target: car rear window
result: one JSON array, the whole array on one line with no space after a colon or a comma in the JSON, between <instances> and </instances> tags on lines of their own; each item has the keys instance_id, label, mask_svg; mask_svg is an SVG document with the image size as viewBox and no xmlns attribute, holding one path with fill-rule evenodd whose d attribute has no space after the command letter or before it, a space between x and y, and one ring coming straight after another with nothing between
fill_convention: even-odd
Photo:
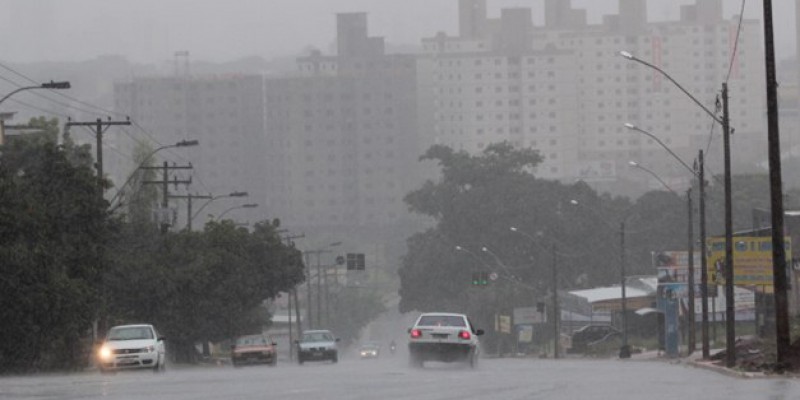
<instances>
[{"instance_id":1,"label":"car rear window","mask_svg":"<svg viewBox=\"0 0 800 400\"><path fill-rule=\"evenodd\" d=\"M417 325L420 326L441 326L462 327L466 327L466 323L464 318L460 316L432 315L427 315L421 317Z\"/></svg>"}]
</instances>

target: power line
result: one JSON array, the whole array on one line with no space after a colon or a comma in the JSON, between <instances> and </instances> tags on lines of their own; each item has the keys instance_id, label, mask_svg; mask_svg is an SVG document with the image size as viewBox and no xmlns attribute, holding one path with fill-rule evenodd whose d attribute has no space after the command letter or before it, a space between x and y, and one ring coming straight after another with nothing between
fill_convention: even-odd
<instances>
[{"instance_id":1,"label":"power line","mask_svg":"<svg viewBox=\"0 0 800 400\"><path fill-rule=\"evenodd\" d=\"M70 100L91 108L110 114L123 115L119 113L100 107L65 94L51 89L49 91L57 95ZM0 68L4 69L30 82L36 84L40 83L26 75L0 62ZM90 111L87 113L96 113L96 111ZM81 111L87 112L85 109ZM50 99L52 101L56 101L51 99Z\"/></svg>"},{"instance_id":2,"label":"power line","mask_svg":"<svg viewBox=\"0 0 800 400\"><path fill-rule=\"evenodd\" d=\"M729 81L733 70L734 63L736 58L738 48L740 33L742 28L743 22L743 18L746 0L742 0L741 7L738 24L737 31L734 43L734 47L731 56L729 68L726 79L725 78L726 85Z\"/></svg>"},{"instance_id":3,"label":"power line","mask_svg":"<svg viewBox=\"0 0 800 400\"><path fill-rule=\"evenodd\" d=\"M46 114L54 115L65 118L70 118L70 116L65 114L48 109L42 108L20 100L12 98L9 98L8 100L29 108L42 112Z\"/></svg>"},{"instance_id":4,"label":"power line","mask_svg":"<svg viewBox=\"0 0 800 400\"><path fill-rule=\"evenodd\" d=\"M105 148L131 161L135 162L132 157L109 145L105 142L102 143L102 144L104 148ZM94 136L95 132L91 130L88 126L83 126L87 132Z\"/></svg>"},{"instance_id":5,"label":"power line","mask_svg":"<svg viewBox=\"0 0 800 400\"><path fill-rule=\"evenodd\" d=\"M36 91L30 91L29 93L36 96L61 106L65 108L70 108L82 112L90 114L95 114L95 111L89 110L74 106L74 105L56 100ZM0 79L13 85L20 89L23 85L17 82L5 77L0 74ZM53 90L48 90L53 93L62 94L58 92ZM30 80L34 83L36 82Z\"/></svg>"}]
</instances>

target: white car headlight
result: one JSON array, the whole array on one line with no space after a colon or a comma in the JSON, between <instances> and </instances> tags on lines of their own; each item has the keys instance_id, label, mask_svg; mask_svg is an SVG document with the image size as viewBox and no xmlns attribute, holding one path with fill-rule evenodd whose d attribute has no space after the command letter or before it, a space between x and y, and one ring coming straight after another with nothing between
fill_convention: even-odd
<instances>
[{"instance_id":1,"label":"white car headlight","mask_svg":"<svg viewBox=\"0 0 800 400\"><path fill-rule=\"evenodd\" d=\"M154 345L149 345L151 346L147 346L146 349L147 352L154 352L156 349Z\"/></svg>"},{"instance_id":2,"label":"white car headlight","mask_svg":"<svg viewBox=\"0 0 800 400\"><path fill-rule=\"evenodd\" d=\"M104 345L99 349L98 354L101 360L109 360L112 356L112 350L105 345Z\"/></svg>"}]
</instances>

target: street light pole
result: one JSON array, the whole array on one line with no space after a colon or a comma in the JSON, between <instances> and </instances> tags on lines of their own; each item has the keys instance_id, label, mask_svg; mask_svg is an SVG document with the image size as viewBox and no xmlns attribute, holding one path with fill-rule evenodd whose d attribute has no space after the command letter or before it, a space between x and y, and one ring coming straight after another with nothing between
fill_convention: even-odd
<instances>
[{"instance_id":1,"label":"street light pole","mask_svg":"<svg viewBox=\"0 0 800 400\"><path fill-rule=\"evenodd\" d=\"M228 212L239 209L252 208L256 208L260 205L258 204L252 203L254 204L245 204L237 206L232 207L226 210L222 213L216 219L217 221L221 221L223 216L227 214Z\"/></svg>"},{"instance_id":2,"label":"street light pole","mask_svg":"<svg viewBox=\"0 0 800 400\"><path fill-rule=\"evenodd\" d=\"M189 210L189 218L187 222L187 230L190 231L192 230L192 223L193 219L199 215L200 213L207 205L216 200L224 198L245 197L249 196L248 192L237 191L224 195L213 196L198 209L197 212L193 213Z\"/></svg>"},{"instance_id":3,"label":"street light pole","mask_svg":"<svg viewBox=\"0 0 800 400\"><path fill-rule=\"evenodd\" d=\"M200 145L198 140L183 140L174 144L161 146L155 149L145 156L136 168L126 180L119 188L115 194L109 202L109 204L113 204L120 196L123 190L131 181L136 174L136 172L140 169L158 152L165 149L181 147L188 147Z\"/></svg>"},{"instance_id":4,"label":"street light pole","mask_svg":"<svg viewBox=\"0 0 800 400\"><path fill-rule=\"evenodd\" d=\"M629 166L640 169L646 172L652 176L656 179L669 191L677 195L677 193L659 177L656 173L634 161L629 161Z\"/></svg>"},{"instance_id":5,"label":"street light pole","mask_svg":"<svg viewBox=\"0 0 800 400\"><path fill-rule=\"evenodd\" d=\"M50 82L44 83L37 85L21 87L9 93L0 99L0 105L2 103L13 95L22 91L28 90L39 89L58 89L60 90L65 89L69 89L72 87L68 81L63 81L55 82L51 80Z\"/></svg>"},{"instance_id":6,"label":"street light pole","mask_svg":"<svg viewBox=\"0 0 800 400\"><path fill-rule=\"evenodd\" d=\"M695 324L695 286L694 275L695 271L694 264L694 243L693 220L692 188L688 188L687 193L688 231L688 275L687 279L688 311L687 315L688 337L688 341L687 356L692 354L695 350L696 345Z\"/></svg>"},{"instance_id":7,"label":"street light pole","mask_svg":"<svg viewBox=\"0 0 800 400\"><path fill-rule=\"evenodd\" d=\"M725 260L726 325L726 365L731 368L735 365L735 324L733 266L732 236L732 219L730 143L730 135L731 131L728 104L728 90L727 83L723 83L722 90L723 115L721 119L693 96L668 74L658 67L634 56L626 51L620 51L620 55L625 58L639 63L657 71L669 80L716 122L723 126L724 157L725 215L725 239L726 243ZM775 200L775 189L782 193L782 188L780 180L780 159L777 120L777 95L771 97L770 90L776 90L777 84L774 78L774 62L770 72L770 51L775 51L771 41L772 37L771 15L767 18L766 14L771 14L771 0L765 0L765 26L767 46L767 71L768 109L770 105L770 100L774 98L774 124L770 122L770 137L776 140L770 140L770 166L771 198L773 205L779 207L780 215L780 221L773 220L773 255L783 252L782 235L780 243L776 243L775 238L784 232L777 233L775 221L782 227L783 211L781 193L778 193L778 200ZM777 180L773 175L773 143L776 147L777 169ZM785 263L785 258L780 260L773 259L773 268L778 268L777 263ZM772 211L774 219L777 209L773 207ZM776 275L783 275L782 271ZM774 52L771 57L774 61ZM703 298L704 303L708 300Z\"/></svg>"},{"instance_id":8,"label":"street light pole","mask_svg":"<svg viewBox=\"0 0 800 400\"><path fill-rule=\"evenodd\" d=\"M560 310L558 302L558 295L557 291L558 285L557 269L558 262L556 244L552 243L552 283L553 293L552 295L554 327L554 360L559 358L560 321Z\"/></svg>"},{"instance_id":9,"label":"street light pole","mask_svg":"<svg viewBox=\"0 0 800 400\"><path fill-rule=\"evenodd\" d=\"M623 219L620 223L620 254L621 292L622 328L623 337L622 335L622 345L619 352L619 358L630 358L631 356L630 348L628 344L627 313L626 279L626 267L625 244L625 220Z\"/></svg>"},{"instance_id":10,"label":"street light pole","mask_svg":"<svg viewBox=\"0 0 800 400\"><path fill-rule=\"evenodd\" d=\"M626 211L626 215L621 220L619 224L620 246L619 255L620 259L621 299L622 329L622 345L619 351L619 358L631 358L630 346L628 344L627 319L627 304L626 281L626 272L625 227L626 220L632 215L628 212L631 208ZM609 223L599 215L593 212L597 218L605 224L609 229L613 229L613 225ZM583 206L578 201L573 199L569 203L576 206Z\"/></svg>"},{"instance_id":11,"label":"street light pole","mask_svg":"<svg viewBox=\"0 0 800 400\"><path fill-rule=\"evenodd\" d=\"M701 307L702 315L702 358L707 360L710 356L708 313L708 281L707 258L706 231L705 204L705 180L704 153L701 148L698 155L698 174L700 197L699 195L700 206L700 236L701 258L701 299L702 303Z\"/></svg>"}]
</instances>

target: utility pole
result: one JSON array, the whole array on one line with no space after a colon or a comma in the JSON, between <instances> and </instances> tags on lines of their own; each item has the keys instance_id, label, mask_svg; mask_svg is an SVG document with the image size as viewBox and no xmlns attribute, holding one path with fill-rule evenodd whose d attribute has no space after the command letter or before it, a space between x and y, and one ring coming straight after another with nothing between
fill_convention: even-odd
<instances>
[{"instance_id":1,"label":"utility pole","mask_svg":"<svg viewBox=\"0 0 800 400\"><path fill-rule=\"evenodd\" d=\"M126 121L104 121L98 117L94 122L74 122L70 120L65 124L65 129L76 126L94 127L96 139L96 164L98 184L99 191L102 197L104 191L103 182L104 178L103 167L102 136L105 131L111 126L128 126L132 124L128 118Z\"/></svg>"},{"instance_id":2,"label":"utility pole","mask_svg":"<svg viewBox=\"0 0 800 400\"><path fill-rule=\"evenodd\" d=\"M619 358L630 358L631 356L630 349L628 345L627 313L626 281L626 267L625 244L625 220L620 222L620 260L621 264L620 268L621 278L621 297L622 325L622 345L619 352Z\"/></svg>"},{"instance_id":3,"label":"utility pole","mask_svg":"<svg viewBox=\"0 0 800 400\"><path fill-rule=\"evenodd\" d=\"M779 128L779 117L774 42L774 35L772 13L772 0L764 0L763 4L765 40L766 87L767 93L768 137L768 152L770 180L772 252L773 260L773 276L775 307L777 362L779 369L787 366L790 353L790 329L787 292L788 286L786 271L786 256L784 244L784 215Z\"/></svg>"},{"instance_id":4,"label":"utility pole","mask_svg":"<svg viewBox=\"0 0 800 400\"><path fill-rule=\"evenodd\" d=\"M94 122L75 122L68 120L64 128L66 133L71 126L82 126L90 128L95 127L94 131L96 138L96 162L95 164L97 172L97 189L99 197L103 198L105 189L104 184L103 158L102 143L102 136L106 129L111 126L128 126L132 124L128 118L126 121L107 121L98 118ZM102 301L103 315L99 322L98 329L103 331L108 328L106 309L107 308L106 301L106 288L104 282L102 290ZM60 88L69 88L69 82L65 83L59 83ZM10 94L0 100L1 102L10 96Z\"/></svg>"},{"instance_id":5,"label":"utility pole","mask_svg":"<svg viewBox=\"0 0 800 400\"><path fill-rule=\"evenodd\" d=\"M696 337L695 334L695 286L694 275L695 271L694 264L694 248L693 215L693 205L691 193L693 189L689 188L687 192L688 224L688 278L687 282L688 288L688 311L687 315L688 341L687 356L691 355L695 350Z\"/></svg>"},{"instance_id":6,"label":"utility pole","mask_svg":"<svg viewBox=\"0 0 800 400\"><path fill-rule=\"evenodd\" d=\"M302 323L300 313L299 302L296 287L289 290L288 294L289 298L287 311L289 323L289 354L290 360L293 360L293 351L294 347L292 335L292 320L291 316L292 310L292 303L294 303L295 311L295 318L297 325L297 336L299 337L302 333ZM285 243L287 247L291 247L294 239L305 238L305 234L301 234L297 235L286 235L282 236L282 239Z\"/></svg>"},{"instance_id":7,"label":"utility pole","mask_svg":"<svg viewBox=\"0 0 800 400\"><path fill-rule=\"evenodd\" d=\"M729 369L735 366L735 321L734 276L732 230L731 170L730 141L729 96L727 83L723 83L722 90L723 114L722 124L723 128L724 158L725 224L725 285L726 307L726 365Z\"/></svg>"},{"instance_id":8,"label":"utility pole","mask_svg":"<svg viewBox=\"0 0 800 400\"><path fill-rule=\"evenodd\" d=\"M558 301L558 295L557 254L556 244L552 244L552 262L553 296L552 303L553 301L554 335L554 360L559 358L560 322L560 311Z\"/></svg>"},{"instance_id":9,"label":"utility pole","mask_svg":"<svg viewBox=\"0 0 800 400\"><path fill-rule=\"evenodd\" d=\"M166 233L169 228L169 224L164 219L162 213L168 209L169 203L168 201L170 197L168 187L170 183L172 183L176 186L179 184L183 184L187 185L192 183L191 177L187 180L180 180L176 177L171 181L169 179L169 170L188 170L193 168L191 164L184 166L173 165L169 167L168 162L164 161L162 167L158 167L144 166L139 168L144 169L163 169L162 181L148 181L146 180L141 183L146 184L162 184L162 210L160 214L161 215L160 220L161 232Z\"/></svg>"},{"instance_id":10,"label":"utility pole","mask_svg":"<svg viewBox=\"0 0 800 400\"><path fill-rule=\"evenodd\" d=\"M176 199L187 199L187 224L186 228L190 233L192 230L192 214L193 216L192 207L193 199L211 199L214 197L210 195L196 195L198 194L192 195L191 193L187 195L170 195L169 198Z\"/></svg>"},{"instance_id":11,"label":"utility pole","mask_svg":"<svg viewBox=\"0 0 800 400\"><path fill-rule=\"evenodd\" d=\"M709 335L708 300L709 295L708 286L707 256L706 233L705 202L705 188L704 165L704 151L701 149L698 156L698 165L699 169L698 174L699 179L700 203L700 236L701 258L701 295L702 303L701 307L702 313L702 355L703 359L708 359L710 355Z\"/></svg>"}]
</instances>

